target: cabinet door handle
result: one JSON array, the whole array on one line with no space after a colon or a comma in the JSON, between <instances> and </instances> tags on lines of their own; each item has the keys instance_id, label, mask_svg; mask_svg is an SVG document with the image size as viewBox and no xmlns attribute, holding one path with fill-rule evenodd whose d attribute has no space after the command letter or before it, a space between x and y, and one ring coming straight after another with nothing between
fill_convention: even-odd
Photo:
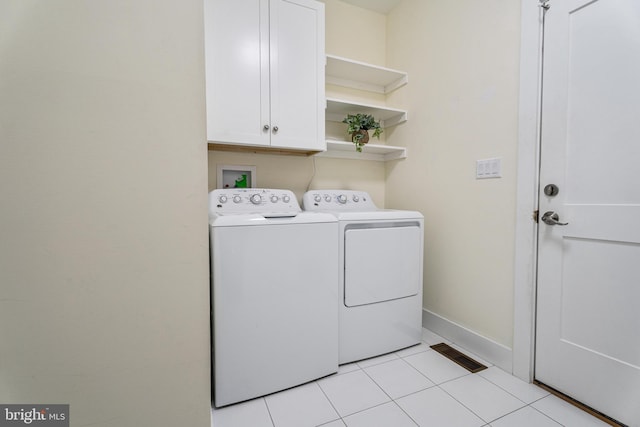
<instances>
[{"instance_id":1,"label":"cabinet door handle","mask_svg":"<svg viewBox=\"0 0 640 427\"><path fill-rule=\"evenodd\" d=\"M273 132L276 133L278 132L278 126L274 126L273 128Z\"/></svg>"},{"instance_id":2,"label":"cabinet door handle","mask_svg":"<svg viewBox=\"0 0 640 427\"><path fill-rule=\"evenodd\" d=\"M270 126L267 124L266 123L263 127L263 129L266 130L264 131L269 130Z\"/></svg>"}]
</instances>

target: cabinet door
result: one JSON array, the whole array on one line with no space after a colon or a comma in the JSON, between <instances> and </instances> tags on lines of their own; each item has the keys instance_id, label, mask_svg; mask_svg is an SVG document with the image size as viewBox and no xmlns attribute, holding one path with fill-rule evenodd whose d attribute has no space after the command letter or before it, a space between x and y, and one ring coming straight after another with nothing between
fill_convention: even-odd
<instances>
[{"instance_id":1,"label":"cabinet door","mask_svg":"<svg viewBox=\"0 0 640 427\"><path fill-rule=\"evenodd\" d=\"M324 4L313 0L271 0L271 27L270 31L271 45L271 121L272 131L271 146L307 150L325 150L325 91L324 68L325 64L324 43Z\"/></svg>"},{"instance_id":2,"label":"cabinet door","mask_svg":"<svg viewBox=\"0 0 640 427\"><path fill-rule=\"evenodd\" d=\"M205 20L206 101L207 111L207 140L216 142L266 146L270 144L270 130L263 129L265 125L270 126L269 95L269 0L205 0L204 8Z\"/></svg>"}]
</instances>

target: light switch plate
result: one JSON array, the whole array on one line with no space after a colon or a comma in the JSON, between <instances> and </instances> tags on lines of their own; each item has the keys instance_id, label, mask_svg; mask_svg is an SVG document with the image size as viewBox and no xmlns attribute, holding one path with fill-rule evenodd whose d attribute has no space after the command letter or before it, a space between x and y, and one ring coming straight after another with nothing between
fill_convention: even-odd
<instances>
[{"instance_id":1,"label":"light switch plate","mask_svg":"<svg viewBox=\"0 0 640 427\"><path fill-rule=\"evenodd\" d=\"M476 160L476 179L501 178L501 158L492 158L488 159Z\"/></svg>"}]
</instances>

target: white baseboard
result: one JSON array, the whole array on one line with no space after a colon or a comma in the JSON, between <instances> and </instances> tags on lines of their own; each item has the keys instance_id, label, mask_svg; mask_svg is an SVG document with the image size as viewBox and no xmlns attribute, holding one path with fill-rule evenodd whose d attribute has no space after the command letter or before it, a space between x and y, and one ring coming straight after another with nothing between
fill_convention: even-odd
<instances>
[{"instance_id":1,"label":"white baseboard","mask_svg":"<svg viewBox=\"0 0 640 427\"><path fill-rule=\"evenodd\" d=\"M423 308L423 316L422 325L426 328L461 347L470 351L489 362L510 373L512 372L512 364L513 354L512 349L507 347L468 329Z\"/></svg>"}]
</instances>

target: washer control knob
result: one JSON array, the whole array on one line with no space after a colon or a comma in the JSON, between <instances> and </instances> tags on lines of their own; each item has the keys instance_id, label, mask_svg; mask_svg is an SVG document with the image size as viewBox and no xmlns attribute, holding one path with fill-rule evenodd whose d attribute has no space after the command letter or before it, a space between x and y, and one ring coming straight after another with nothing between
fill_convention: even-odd
<instances>
[{"instance_id":1,"label":"washer control knob","mask_svg":"<svg viewBox=\"0 0 640 427\"><path fill-rule=\"evenodd\" d=\"M347 198L346 195L342 194L340 194L337 198L338 202L341 204L345 204L347 202Z\"/></svg>"},{"instance_id":2,"label":"washer control knob","mask_svg":"<svg viewBox=\"0 0 640 427\"><path fill-rule=\"evenodd\" d=\"M318 203L319 201L320 203L322 199L320 195L315 195L314 197L314 201Z\"/></svg>"},{"instance_id":3,"label":"washer control knob","mask_svg":"<svg viewBox=\"0 0 640 427\"><path fill-rule=\"evenodd\" d=\"M278 201L278 196L274 195L271 195L270 199L272 203L277 203Z\"/></svg>"},{"instance_id":4,"label":"washer control knob","mask_svg":"<svg viewBox=\"0 0 640 427\"><path fill-rule=\"evenodd\" d=\"M262 201L262 197L258 194L253 194L250 198L251 203L252 203L255 205L257 205L261 203Z\"/></svg>"},{"instance_id":5,"label":"washer control knob","mask_svg":"<svg viewBox=\"0 0 640 427\"><path fill-rule=\"evenodd\" d=\"M234 195L233 198L233 202L236 203L240 203L242 201L241 196L237 195Z\"/></svg>"},{"instance_id":6,"label":"washer control knob","mask_svg":"<svg viewBox=\"0 0 640 427\"><path fill-rule=\"evenodd\" d=\"M327 194L324 195L324 200L327 202L331 202L331 195Z\"/></svg>"},{"instance_id":7,"label":"washer control knob","mask_svg":"<svg viewBox=\"0 0 640 427\"><path fill-rule=\"evenodd\" d=\"M357 195L353 195L352 200L355 202L359 202L359 197Z\"/></svg>"},{"instance_id":8,"label":"washer control knob","mask_svg":"<svg viewBox=\"0 0 640 427\"><path fill-rule=\"evenodd\" d=\"M224 204L225 203L228 201L228 197L225 195L220 195L218 199L220 203Z\"/></svg>"},{"instance_id":9,"label":"washer control knob","mask_svg":"<svg viewBox=\"0 0 640 427\"><path fill-rule=\"evenodd\" d=\"M288 203L290 202L290 197L288 195L284 195L282 198L283 202Z\"/></svg>"}]
</instances>

